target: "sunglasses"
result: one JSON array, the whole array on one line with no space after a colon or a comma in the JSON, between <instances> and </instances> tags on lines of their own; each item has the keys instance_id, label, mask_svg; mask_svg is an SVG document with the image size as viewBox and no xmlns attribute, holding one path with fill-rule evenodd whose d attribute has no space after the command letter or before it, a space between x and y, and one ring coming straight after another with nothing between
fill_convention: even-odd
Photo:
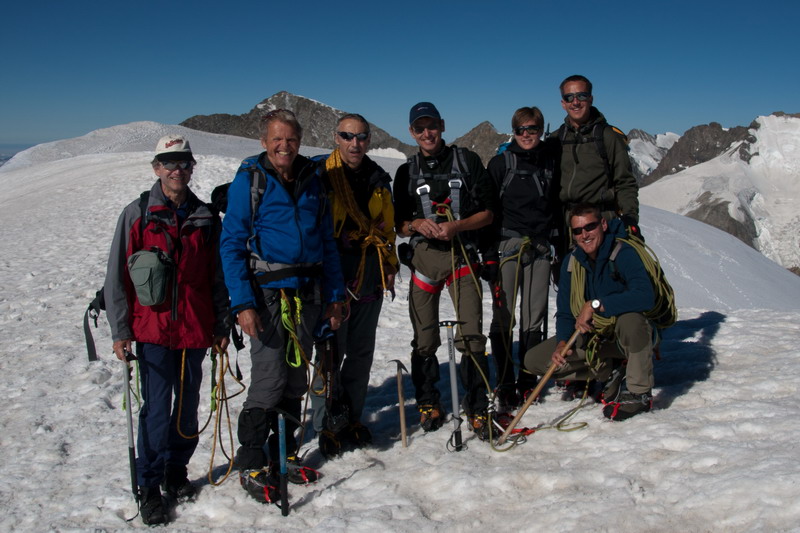
<instances>
[{"instance_id":1,"label":"sunglasses","mask_svg":"<svg viewBox=\"0 0 800 533\"><path fill-rule=\"evenodd\" d=\"M562 98L565 102L570 103L576 98L581 102L586 101L591 97L591 93L587 92L580 92L576 93L569 93L562 95Z\"/></svg>"},{"instance_id":2,"label":"sunglasses","mask_svg":"<svg viewBox=\"0 0 800 533\"><path fill-rule=\"evenodd\" d=\"M363 141L367 140L370 134L369 132L356 133L337 131L336 134L341 138L346 141L350 141L355 138L359 141Z\"/></svg>"},{"instance_id":3,"label":"sunglasses","mask_svg":"<svg viewBox=\"0 0 800 533\"><path fill-rule=\"evenodd\" d=\"M163 168L167 170L172 171L178 168L185 170L193 166L193 161L162 161L160 163Z\"/></svg>"},{"instance_id":4,"label":"sunglasses","mask_svg":"<svg viewBox=\"0 0 800 533\"><path fill-rule=\"evenodd\" d=\"M421 126L412 126L412 130L413 130L415 134L422 134L425 130L434 131L438 131L442 127L437 123Z\"/></svg>"},{"instance_id":5,"label":"sunglasses","mask_svg":"<svg viewBox=\"0 0 800 533\"><path fill-rule=\"evenodd\" d=\"M571 228L572 235L577 236L581 235L584 231L588 233L589 232L593 231L600 225L600 221L596 221L585 225L581 227Z\"/></svg>"},{"instance_id":6,"label":"sunglasses","mask_svg":"<svg viewBox=\"0 0 800 533\"><path fill-rule=\"evenodd\" d=\"M520 136L527 132L531 135L535 135L541 131L541 127L537 125L529 125L527 126L521 126L514 128L515 134Z\"/></svg>"}]
</instances>

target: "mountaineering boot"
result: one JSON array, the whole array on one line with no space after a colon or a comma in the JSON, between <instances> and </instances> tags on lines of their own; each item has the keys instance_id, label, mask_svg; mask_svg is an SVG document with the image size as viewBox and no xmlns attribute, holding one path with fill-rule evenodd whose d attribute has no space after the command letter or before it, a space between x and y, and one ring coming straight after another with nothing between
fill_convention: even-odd
<instances>
[{"instance_id":1,"label":"mountaineering boot","mask_svg":"<svg viewBox=\"0 0 800 533\"><path fill-rule=\"evenodd\" d=\"M430 432L438 430L444 424L444 415L441 405L437 404L438 405L421 405L417 407L420 413L420 425L425 432Z\"/></svg>"},{"instance_id":2,"label":"mountaineering boot","mask_svg":"<svg viewBox=\"0 0 800 533\"><path fill-rule=\"evenodd\" d=\"M167 496L179 502L193 501L197 494L197 489L188 479L186 466L178 465L167 465L165 472L165 478L162 483L161 487Z\"/></svg>"},{"instance_id":3,"label":"mountaineering boot","mask_svg":"<svg viewBox=\"0 0 800 533\"><path fill-rule=\"evenodd\" d=\"M521 404L520 398L513 384L510 386L501 386L496 389L495 394L497 402L497 413L509 413L515 411Z\"/></svg>"},{"instance_id":4,"label":"mountaineering boot","mask_svg":"<svg viewBox=\"0 0 800 533\"><path fill-rule=\"evenodd\" d=\"M605 384L602 393L602 398L603 402L608 403L616 401L623 389L623 384L626 374L626 361L615 360L614 367L612 370L611 375Z\"/></svg>"},{"instance_id":5,"label":"mountaineering boot","mask_svg":"<svg viewBox=\"0 0 800 533\"><path fill-rule=\"evenodd\" d=\"M357 421L349 424L345 431L348 433L349 440L354 448L362 448L368 446L372 443L372 435L368 427Z\"/></svg>"},{"instance_id":6,"label":"mountaineering boot","mask_svg":"<svg viewBox=\"0 0 800 533\"><path fill-rule=\"evenodd\" d=\"M334 432L329 429L322 430L319 435L319 449L323 456L328 459L336 457L346 452L365 447L371 444L372 440L372 436L370 430L360 422L352 422L338 432Z\"/></svg>"},{"instance_id":7,"label":"mountaineering boot","mask_svg":"<svg viewBox=\"0 0 800 533\"><path fill-rule=\"evenodd\" d=\"M519 374L516 384L517 391L520 399L520 403L524 403L535 388L538 382L537 376L521 368Z\"/></svg>"},{"instance_id":8,"label":"mountaineering boot","mask_svg":"<svg viewBox=\"0 0 800 533\"><path fill-rule=\"evenodd\" d=\"M326 459L337 457L343 453L343 443L341 439L342 435L338 434L324 428L319 435L318 446L321 453Z\"/></svg>"},{"instance_id":9,"label":"mountaineering boot","mask_svg":"<svg viewBox=\"0 0 800 533\"><path fill-rule=\"evenodd\" d=\"M265 469L239 470L240 482L243 488L252 498L261 503L279 503L281 498L280 489L280 480L277 474L272 472L268 469L264 468Z\"/></svg>"},{"instance_id":10,"label":"mountaineering boot","mask_svg":"<svg viewBox=\"0 0 800 533\"><path fill-rule=\"evenodd\" d=\"M601 386L595 379L591 380L569 380L556 384L561 386L561 397L562 401L572 401L576 399L581 399L585 396L599 403L602 390Z\"/></svg>"},{"instance_id":11,"label":"mountaineering boot","mask_svg":"<svg viewBox=\"0 0 800 533\"><path fill-rule=\"evenodd\" d=\"M490 422L489 418L485 413L480 415L472 415L468 416L469 426L481 441L486 441L490 440Z\"/></svg>"},{"instance_id":12,"label":"mountaineering boot","mask_svg":"<svg viewBox=\"0 0 800 533\"><path fill-rule=\"evenodd\" d=\"M652 396L650 392L638 394L625 391L621 393L616 401L606 402L603 408L603 415L610 420L622 421L630 418L638 414L650 411L652 406Z\"/></svg>"},{"instance_id":13,"label":"mountaineering boot","mask_svg":"<svg viewBox=\"0 0 800 533\"><path fill-rule=\"evenodd\" d=\"M140 511L142 522L146 525L151 525L166 524L169 520L167 512L162 499L160 488L157 485L153 487L142 487L140 494Z\"/></svg>"},{"instance_id":14,"label":"mountaineering boot","mask_svg":"<svg viewBox=\"0 0 800 533\"><path fill-rule=\"evenodd\" d=\"M301 465L299 459L295 456L287 457L287 478L288 482L298 485L306 485L316 483L321 476L317 470ZM274 469L279 472L279 466L275 464Z\"/></svg>"}]
</instances>

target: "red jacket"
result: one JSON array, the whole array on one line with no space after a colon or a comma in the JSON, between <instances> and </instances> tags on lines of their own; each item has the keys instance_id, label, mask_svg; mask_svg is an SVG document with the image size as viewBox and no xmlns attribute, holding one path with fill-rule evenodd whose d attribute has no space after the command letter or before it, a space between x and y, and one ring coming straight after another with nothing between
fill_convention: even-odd
<instances>
[{"instance_id":1,"label":"red jacket","mask_svg":"<svg viewBox=\"0 0 800 533\"><path fill-rule=\"evenodd\" d=\"M218 217L190 191L186 203L185 218L180 226L175 208L169 207L158 180L150 191L145 226L141 221L140 199L128 205L119 218L110 253L104 289L108 317L114 341L128 339L165 346L174 349L211 347L215 335L227 335L228 297L219 263L218 246L221 225ZM137 299L127 268L127 259L134 253L154 246L168 252L177 265L177 288L170 283L165 303L155 306L142 306Z\"/></svg>"}]
</instances>

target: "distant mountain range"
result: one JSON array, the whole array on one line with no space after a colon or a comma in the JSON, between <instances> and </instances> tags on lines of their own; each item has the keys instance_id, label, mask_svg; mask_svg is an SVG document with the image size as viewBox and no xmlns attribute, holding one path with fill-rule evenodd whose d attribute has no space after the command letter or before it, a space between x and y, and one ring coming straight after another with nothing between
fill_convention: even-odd
<instances>
[{"instance_id":1,"label":"distant mountain range","mask_svg":"<svg viewBox=\"0 0 800 533\"><path fill-rule=\"evenodd\" d=\"M654 135L638 129L631 130L628 134L633 171L642 189L641 196L647 203L700 220L728 232L788 268L800 269L800 253L781 253L776 250L788 247L774 240L774 234L784 235L782 228L800 229L800 214L793 218L752 208L764 197L751 180L733 180L741 184L742 190L730 190L738 186L723 178L715 180L705 176L699 189L689 187L694 193L685 192L683 200L678 202L675 194L665 194L661 185L657 194L647 192L664 177L676 175L719 158L730 162L732 158L747 166L758 153L759 132L763 122L757 119L747 127L724 128L717 123L694 126L682 135L671 133ZM266 111L281 108L293 109L304 128L303 145L330 149L334 147L331 133L338 118L346 112L287 92L280 92L264 100L244 115L196 115L180 124L196 130L258 138L258 120ZM495 155L498 145L512 139L511 133L498 132L491 123L485 121L452 142L477 152L485 164ZM375 125L370 125L373 133L371 148L394 148L408 157L417 152L416 148L393 137ZM792 118L799 136L800 116L777 112L770 116ZM785 200L796 204L800 191L785 190ZM800 248L796 238L789 240L788 248ZM740 171L754 173L752 167ZM796 159L800 154L787 154ZM765 182L764 187L776 187Z\"/></svg>"}]
</instances>

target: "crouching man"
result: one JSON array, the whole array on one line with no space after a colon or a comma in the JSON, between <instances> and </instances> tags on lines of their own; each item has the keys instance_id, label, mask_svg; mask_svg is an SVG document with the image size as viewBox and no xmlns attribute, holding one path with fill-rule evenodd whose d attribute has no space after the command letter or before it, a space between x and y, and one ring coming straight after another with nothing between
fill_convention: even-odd
<instances>
[{"instance_id":1,"label":"crouching man","mask_svg":"<svg viewBox=\"0 0 800 533\"><path fill-rule=\"evenodd\" d=\"M644 313L653 308L655 297L649 276L636 251L626 243L616 240L628 236L620 219L605 221L597 205L577 204L572 208L569 221L572 234L577 246L565 259L562 269L557 300L556 336L530 350L525 357L525 366L533 374L544 375L552 361L557 367L553 377L560 380L595 380L606 383L603 392L604 416L611 419L623 420L651 409L653 380L653 328ZM562 357L561 352L576 328L581 334L573 347Z\"/></svg>"}]
</instances>

